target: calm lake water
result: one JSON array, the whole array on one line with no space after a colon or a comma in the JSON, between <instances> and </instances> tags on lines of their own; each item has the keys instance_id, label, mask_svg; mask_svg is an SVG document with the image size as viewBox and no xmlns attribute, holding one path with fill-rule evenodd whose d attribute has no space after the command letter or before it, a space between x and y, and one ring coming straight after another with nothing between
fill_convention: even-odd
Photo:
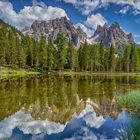
<instances>
[{"instance_id":1,"label":"calm lake water","mask_svg":"<svg viewBox=\"0 0 140 140\"><path fill-rule=\"evenodd\" d=\"M123 126L129 126L131 121L132 121L133 115L128 113L127 111L117 107L115 99L119 94L125 93L128 91L140 89L140 77L120 76L83 76L77 75L67 76L51 75L49 76L44 76L21 78L17 79L5 80L0 80L0 139L5 140L101 140L115 140L119 139L123 131L128 131ZM137 118L139 121L140 119L138 116Z\"/></svg>"}]
</instances>

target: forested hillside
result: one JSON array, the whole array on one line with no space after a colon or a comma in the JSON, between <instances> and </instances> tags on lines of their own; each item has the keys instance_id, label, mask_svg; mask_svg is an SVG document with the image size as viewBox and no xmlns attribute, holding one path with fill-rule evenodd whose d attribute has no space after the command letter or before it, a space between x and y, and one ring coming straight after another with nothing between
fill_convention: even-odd
<instances>
[{"instance_id":1,"label":"forested hillside","mask_svg":"<svg viewBox=\"0 0 140 140\"><path fill-rule=\"evenodd\" d=\"M57 39L55 43L47 42L46 37L42 35L39 40L35 40L31 37L27 35L24 35L14 28L0 20L0 66L6 67L17 68L34 68L40 70L44 70L49 71L56 70L62 71L66 70L79 71L84 71L105 72L109 72L109 71L113 72L117 71L132 72L136 72L140 71L140 48L133 46L128 46L117 49L113 46L105 48L100 44L90 45L86 42L79 47L80 48L75 48L72 42L67 43L66 37L62 34L58 35Z\"/></svg>"}]
</instances>

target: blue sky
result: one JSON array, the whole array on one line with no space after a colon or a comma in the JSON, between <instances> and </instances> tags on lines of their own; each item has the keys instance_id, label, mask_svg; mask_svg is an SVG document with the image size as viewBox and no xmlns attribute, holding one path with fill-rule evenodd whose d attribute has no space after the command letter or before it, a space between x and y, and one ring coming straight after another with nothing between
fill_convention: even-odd
<instances>
[{"instance_id":1,"label":"blue sky","mask_svg":"<svg viewBox=\"0 0 140 140\"><path fill-rule=\"evenodd\" d=\"M135 38L136 42L140 42L140 1L138 0L83 0L81 3L81 0L45 0L39 1L41 0L11 0L7 1L3 0L1 1L0 2L0 17L10 24L20 29L24 28L26 26L30 26L34 19L35 20L45 20L54 19L58 17L59 18L63 16L67 16L76 26L80 25L86 33L90 36L94 31L97 27L98 24L103 25L106 21L110 26L113 22L117 21L120 25L125 31L126 32L132 32Z\"/></svg>"}]
</instances>

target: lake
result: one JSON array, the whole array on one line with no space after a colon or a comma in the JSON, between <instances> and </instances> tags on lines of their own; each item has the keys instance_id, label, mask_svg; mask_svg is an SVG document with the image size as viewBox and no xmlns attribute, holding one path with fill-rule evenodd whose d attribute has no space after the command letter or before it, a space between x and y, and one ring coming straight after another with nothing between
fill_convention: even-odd
<instances>
[{"instance_id":1,"label":"lake","mask_svg":"<svg viewBox=\"0 0 140 140\"><path fill-rule=\"evenodd\" d=\"M140 89L140 77L136 76L135 77L127 76L107 76L74 75L70 76L58 75L49 75L45 76L29 77L14 79L1 79L0 82L0 139L5 140L101 140L115 140L119 139L123 132L127 131L134 117L140 122L140 118L139 115L132 112L130 113L125 109L118 107L115 100L118 95L126 93L127 91L136 90Z\"/></svg>"}]
</instances>

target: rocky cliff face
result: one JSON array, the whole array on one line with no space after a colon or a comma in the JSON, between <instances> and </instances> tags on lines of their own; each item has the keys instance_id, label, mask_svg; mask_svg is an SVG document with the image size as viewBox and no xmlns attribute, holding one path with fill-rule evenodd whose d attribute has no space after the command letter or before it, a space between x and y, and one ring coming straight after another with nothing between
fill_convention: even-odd
<instances>
[{"instance_id":1,"label":"rocky cliff face","mask_svg":"<svg viewBox=\"0 0 140 140\"><path fill-rule=\"evenodd\" d=\"M70 20L69 20L65 17L61 17L63 18L47 21L34 21L34 22L31 26L30 28L27 28L23 30L23 33L26 34L30 35L36 38L37 40L42 34L45 35L48 40L49 41L50 41L54 42L57 38L58 34L65 34L67 38L68 41L72 41L76 47L79 47L81 43L83 43L87 40L87 36L80 27L76 28L75 27Z\"/></svg>"},{"instance_id":2,"label":"rocky cliff face","mask_svg":"<svg viewBox=\"0 0 140 140\"><path fill-rule=\"evenodd\" d=\"M113 23L109 28L107 24L106 23L103 27L99 26L97 28L93 36L89 39L90 43L101 43L106 47L110 47L108 46L113 45L115 47L120 47L126 45L134 44L134 39L132 34L130 33L131 34L127 34L122 30L117 22Z\"/></svg>"}]
</instances>

